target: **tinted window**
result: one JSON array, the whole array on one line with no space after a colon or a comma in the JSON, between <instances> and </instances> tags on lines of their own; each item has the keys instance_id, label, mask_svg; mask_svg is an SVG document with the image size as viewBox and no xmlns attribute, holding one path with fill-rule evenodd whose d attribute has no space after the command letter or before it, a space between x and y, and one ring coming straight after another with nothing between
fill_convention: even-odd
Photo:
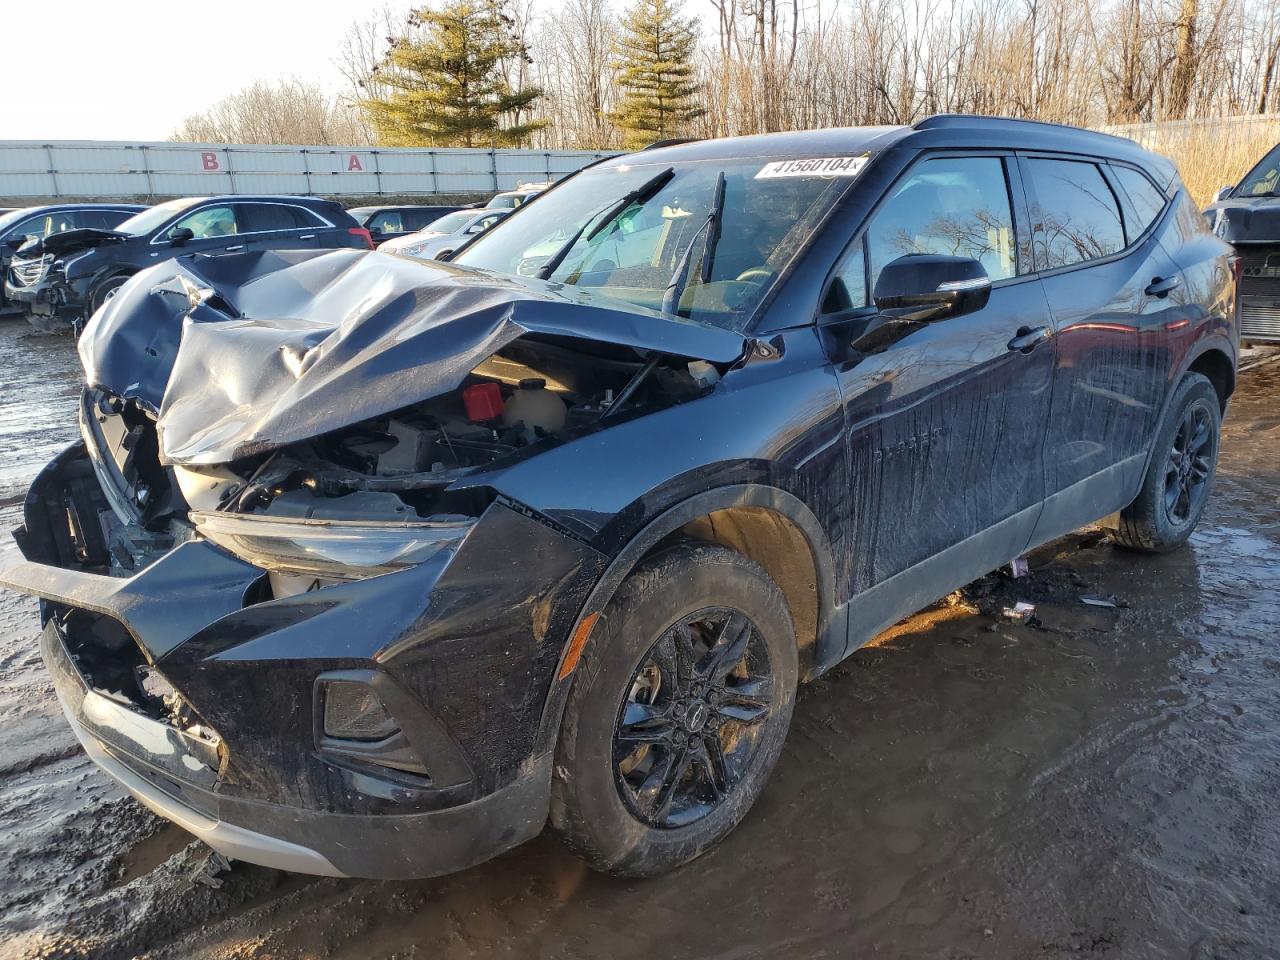
<instances>
[{"instance_id":1,"label":"tinted window","mask_svg":"<svg viewBox=\"0 0 1280 960\"><path fill-rule=\"evenodd\" d=\"M1028 161L1036 201L1031 212L1037 269L1046 270L1104 257L1123 249L1125 240L1117 201L1096 165L1087 162L1032 159Z\"/></svg>"},{"instance_id":2,"label":"tinted window","mask_svg":"<svg viewBox=\"0 0 1280 960\"><path fill-rule=\"evenodd\" d=\"M404 225L403 230L420 230L453 210L447 207L442 208L437 207L418 210L402 211L401 221Z\"/></svg>"},{"instance_id":3,"label":"tinted window","mask_svg":"<svg viewBox=\"0 0 1280 960\"><path fill-rule=\"evenodd\" d=\"M866 281L866 264L864 244L860 242L849 252L838 268L825 296L821 308L824 313L834 313L867 305L868 301Z\"/></svg>"},{"instance_id":4,"label":"tinted window","mask_svg":"<svg viewBox=\"0 0 1280 960\"><path fill-rule=\"evenodd\" d=\"M369 231L383 233L398 233L406 231L400 211L383 211L370 219L366 225Z\"/></svg>"},{"instance_id":5,"label":"tinted window","mask_svg":"<svg viewBox=\"0 0 1280 960\"><path fill-rule=\"evenodd\" d=\"M235 211L231 206L213 206L200 209L178 220L169 231L185 228L191 230L194 239L206 239L234 235L242 231L237 222Z\"/></svg>"},{"instance_id":6,"label":"tinted window","mask_svg":"<svg viewBox=\"0 0 1280 960\"><path fill-rule=\"evenodd\" d=\"M1009 196L1002 160L995 157L935 158L919 164L895 186L873 218L867 232L872 290L881 269L889 262L905 255L924 253L970 257L981 262L992 281L1007 278L1016 274L1015 237Z\"/></svg>"},{"instance_id":7,"label":"tinted window","mask_svg":"<svg viewBox=\"0 0 1280 960\"><path fill-rule=\"evenodd\" d=\"M82 214L83 225L99 229L113 229L129 215L125 212L115 211L87 211Z\"/></svg>"},{"instance_id":8,"label":"tinted window","mask_svg":"<svg viewBox=\"0 0 1280 960\"><path fill-rule=\"evenodd\" d=\"M1113 171L1132 204L1136 218L1135 222L1128 225L1128 236L1131 241L1141 235L1163 210L1166 200L1165 196L1146 176L1135 170L1123 167L1113 167Z\"/></svg>"},{"instance_id":9,"label":"tinted window","mask_svg":"<svg viewBox=\"0 0 1280 960\"><path fill-rule=\"evenodd\" d=\"M316 226L320 223L306 211L290 205L282 204L264 204L239 204L239 216L242 223L242 230L252 232L292 230Z\"/></svg>"}]
</instances>

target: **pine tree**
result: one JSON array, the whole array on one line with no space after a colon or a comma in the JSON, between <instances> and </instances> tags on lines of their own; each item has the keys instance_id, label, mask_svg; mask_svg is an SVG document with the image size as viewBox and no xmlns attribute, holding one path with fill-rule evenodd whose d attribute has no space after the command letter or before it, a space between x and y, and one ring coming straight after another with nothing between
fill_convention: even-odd
<instances>
[{"instance_id":1,"label":"pine tree","mask_svg":"<svg viewBox=\"0 0 1280 960\"><path fill-rule=\"evenodd\" d=\"M694 79L692 59L697 40L696 20L680 16L679 0L637 0L624 15L621 34L616 46L617 67L623 95L619 110L611 118L623 130L627 147L634 148L679 134L686 124L705 113L698 103L699 86Z\"/></svg>"},{"instance_id":2,"label":"pine tree","mask_svg":"<svg viewBox=\"0 0 1280 960\"><path fill-rule=\"evenodd\" d=\"M506 13L503 0L449 0L439 11L422 8L411 13L409 34L392 40L392 48L376 72L382 96L361 101L380 142L391 146L464 146L519 145L544 124L522 119L542 93L536 86L513 87L506 75L513 63L532 63L525 42L513 31L514 20Z\"/></svg>"}]
</instances>

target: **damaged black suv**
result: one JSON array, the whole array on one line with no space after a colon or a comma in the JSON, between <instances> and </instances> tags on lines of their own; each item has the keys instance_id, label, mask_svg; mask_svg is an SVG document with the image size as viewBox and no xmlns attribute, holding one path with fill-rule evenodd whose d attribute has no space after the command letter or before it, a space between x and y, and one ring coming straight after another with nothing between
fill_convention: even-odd
<instances>
[{"instance_id":1,"label":"damaged black suv","mask_svg":"<svg viewBox=\"0 0 1280 960\"><path fill-rule=\"evenodd\" d=\"M42 650L67 716L90 755L145 803L231 857L317 874L407 878L463 868L536 835L547 821L596 869L649 876L691 860L731 830L757 798L785 740L798 682L821 675L890 623L1036 545L1103 517L1125 547L1166 551L1184 542L1205 507L1238 358L1231 251L1209 233L1170 163L1122 139L1038 123L940 116L909 127L820 131L672 145L606 160L565 181L442 264L362 251L270 251L165 262L125 283L84 331L80 442L58 455L31 486L18 539L24 557L0 581L42 598Z\"/></svg>"}]
</instances>

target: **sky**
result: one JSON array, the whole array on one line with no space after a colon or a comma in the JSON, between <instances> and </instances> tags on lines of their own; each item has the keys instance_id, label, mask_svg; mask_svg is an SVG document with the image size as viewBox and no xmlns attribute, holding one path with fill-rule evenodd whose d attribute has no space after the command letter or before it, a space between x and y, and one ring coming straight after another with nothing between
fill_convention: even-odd
<instances>
[{"instance_id":1,"label":"sky","mask_svg":"<svg viewBox=\"0 0 1280 960\"><path fill-rule=\"evenodd\" d=\"M255 81L295 76L336 91L343 83L334 63L349 25L382 5L380 0L173 0L36 0L22 4L20 14L4 18L4 63L11 93L19 96L22 106L5 110L0 126L0 139L164 140L190 114L201 112L221 98Z\"/></svg>"}]
</instances>

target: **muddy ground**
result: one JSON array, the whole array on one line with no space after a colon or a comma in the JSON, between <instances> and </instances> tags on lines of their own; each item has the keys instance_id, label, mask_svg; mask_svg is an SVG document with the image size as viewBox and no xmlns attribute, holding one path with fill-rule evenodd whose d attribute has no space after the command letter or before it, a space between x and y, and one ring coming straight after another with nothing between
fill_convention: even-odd
<instances>
[{"instance_id":1,"label":"muddy ground","mask_svg":"<svg viewBox=\"0 0 1280 960\"><path fill-rule=\"evenodd\" d=\"M787 750L755 811L722 846L672 877L643 883L591 875L548 836L458 876L411 883L319 880L223 862L126 798L82 756L60 715L36 652L34 602L0 593L0 957L288 958L647 957L1133 957L1280 958L1280 362L1245 373L1226 427L1222 462L1209 512L1189 548L1163 558L1122 553L1098 533L1080 533L1039 552L1025 581L995 575L895 628L801 694ZM77 366L69 340L30 336L21 324L0 320L0 528L17 523L20 492L41 463L71 436ZM1036 602L1040 627L1013 624L998 616L1001 606L1018 599ZM1081 595L1114 599L1116 608L1084 606Z\"/></svg>"}]
</instances>

